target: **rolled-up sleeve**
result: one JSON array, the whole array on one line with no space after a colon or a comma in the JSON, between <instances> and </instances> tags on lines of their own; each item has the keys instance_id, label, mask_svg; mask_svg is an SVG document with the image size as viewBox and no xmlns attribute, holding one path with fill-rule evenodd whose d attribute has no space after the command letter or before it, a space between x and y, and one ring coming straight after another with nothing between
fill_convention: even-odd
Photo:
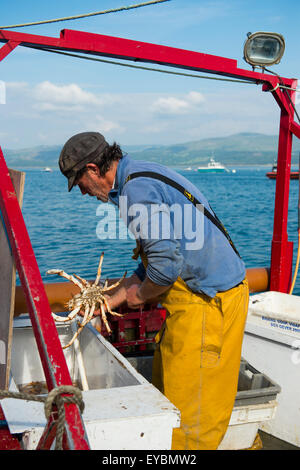
<instances>
[{"instance_id":1,"label":"rolled-up sleeve","mask_svg":"<svg viewBox=\"0 0 300 470\"><path fill-rule=\"evenodd\" d=\"M146 276L146 271L143 265L143 263L139 263L138 268L134 271L134 275L135 273L136 275L140 280L140 281L144 281L144 280Z\"/></svg>"},{"instance_id":2,"label":"rolled-up sleeve","mask_svg":"<svg viewBox=\"0 0 300 470\"><path fill-rule=\"evenodd\" d=\"M146 273L150 280L159 285L165 286L173 284L179 276L182 268L183 259L179 249L179 244L174 240L145 240L144 251L147 257L148 263Z\"/></svg>"}]
</instances>

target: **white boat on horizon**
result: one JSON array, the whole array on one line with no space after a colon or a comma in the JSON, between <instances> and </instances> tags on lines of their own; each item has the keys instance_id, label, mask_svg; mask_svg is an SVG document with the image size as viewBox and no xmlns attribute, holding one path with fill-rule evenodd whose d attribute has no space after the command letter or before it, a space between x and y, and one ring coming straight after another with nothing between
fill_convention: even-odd
<instances>
[{"instance_id":1,"label":"white boat on horizon","mask_svg":"<svg viewBox=\"0 0 300 470\"><path fill-rule=\"evenodd\" d=\"M217 172L229 172L229 171L224 165L219 162L216 162L211 156L210 160L206 166L199 166L197 169L197 171L202 172L208 172L212 173Z\"/></svg>"},{"instance_id":2,"label":"white boat on horizon","mask_svg":"<svg viewBox=\"0 0 300 470\"><path fill-rule=\"evenodd\" d=\"M49 167L45 167L44 170L46 172L52 172L53 170Z\"/></svg>"}]
</instances>

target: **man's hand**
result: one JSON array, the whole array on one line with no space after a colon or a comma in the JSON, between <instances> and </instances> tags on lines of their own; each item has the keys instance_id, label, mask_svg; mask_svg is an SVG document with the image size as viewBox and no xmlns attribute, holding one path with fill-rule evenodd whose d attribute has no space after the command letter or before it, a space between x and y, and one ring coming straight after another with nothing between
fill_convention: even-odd
<instances>
[{"instance_id":1,"label":"man's hand","mask_svg":"<svg viewBox=\"0 0 300 470\"><path fill-rule=\"evenodd\" d=\"M126 289L126 299L127 303L130 308L136 309L143 306L147 301L157 301L157 297L158 297L169 289L172 286L161 286L153 283L147 276L144 281L138 285L134 284L130 286Z\"/></svg>"},{"instance_id":2,"label":"man's hand","mask_svg":"<svg viewBox=\"0 0 300 470\"><path fill-rule=\"evenodd\" d=\"M144 303L139 291L140 285L135 284L131 286L126 290L126 300L129 308L136 309L143 307Z\"/></svg>"},{"instance_id":3,"label":"man's hand","mask_svg":"<svg viewBox=\"0 0 300 470\"><path fill-rule=\"evenodd\" d=\"M157 302L159 296L168 290L172 286L161 286L153 283L147 276L143 282L134 274L129 278L124 280L121 286L113 291L112 295L104 294L109 306L112 311L126 302L129 308L136 309L143 307L146 302L150 301ZM96 310L93 316L100 316L100 310ZM83 315L83 311L78 314Z\"/></svg>"}]
</instances>

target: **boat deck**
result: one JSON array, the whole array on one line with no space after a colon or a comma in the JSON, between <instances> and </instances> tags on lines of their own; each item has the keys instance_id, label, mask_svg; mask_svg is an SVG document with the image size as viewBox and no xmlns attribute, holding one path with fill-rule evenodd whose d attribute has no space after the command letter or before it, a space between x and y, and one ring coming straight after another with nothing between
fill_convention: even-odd
<instances>
[{"instance_id":1,"label":"boat deck","mask_svg":"<svg viewBox=\"0 0 300 470\"><path fill-rule=\"evenodd\" d=\"M259 431L259 435L261 439L262 443L262 449L259 450L300 450L300 447L295 446L287 442L277 438L262 431Z\"/></svg>"}]
</instances>

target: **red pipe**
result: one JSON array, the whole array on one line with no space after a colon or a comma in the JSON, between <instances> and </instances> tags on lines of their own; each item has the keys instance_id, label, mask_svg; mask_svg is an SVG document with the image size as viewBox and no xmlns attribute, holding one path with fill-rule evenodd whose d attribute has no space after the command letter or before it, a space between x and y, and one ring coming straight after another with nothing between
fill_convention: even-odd
<instances>
[{"instance_id":1,"label":"red pipe","mask_svg":"<svg viewBox=\"0 0 300 470\"><path fill-rule=\"evenodd\" d=\"M52 283L44 284L45 290L52 312L61 312L66 311L66 303L72 296L79 292L79 288L71 282L66 281L64 282ZM246 276L249 283L249 288L251 293L266 291L269 287L270 276L270 272L269 268L264 267L260 268L251 268L247 269ZM15 296L15 306L14 315L17 316L28 311L27 306L22 286L17 286Z\"/></svg>"}]
</instances>

